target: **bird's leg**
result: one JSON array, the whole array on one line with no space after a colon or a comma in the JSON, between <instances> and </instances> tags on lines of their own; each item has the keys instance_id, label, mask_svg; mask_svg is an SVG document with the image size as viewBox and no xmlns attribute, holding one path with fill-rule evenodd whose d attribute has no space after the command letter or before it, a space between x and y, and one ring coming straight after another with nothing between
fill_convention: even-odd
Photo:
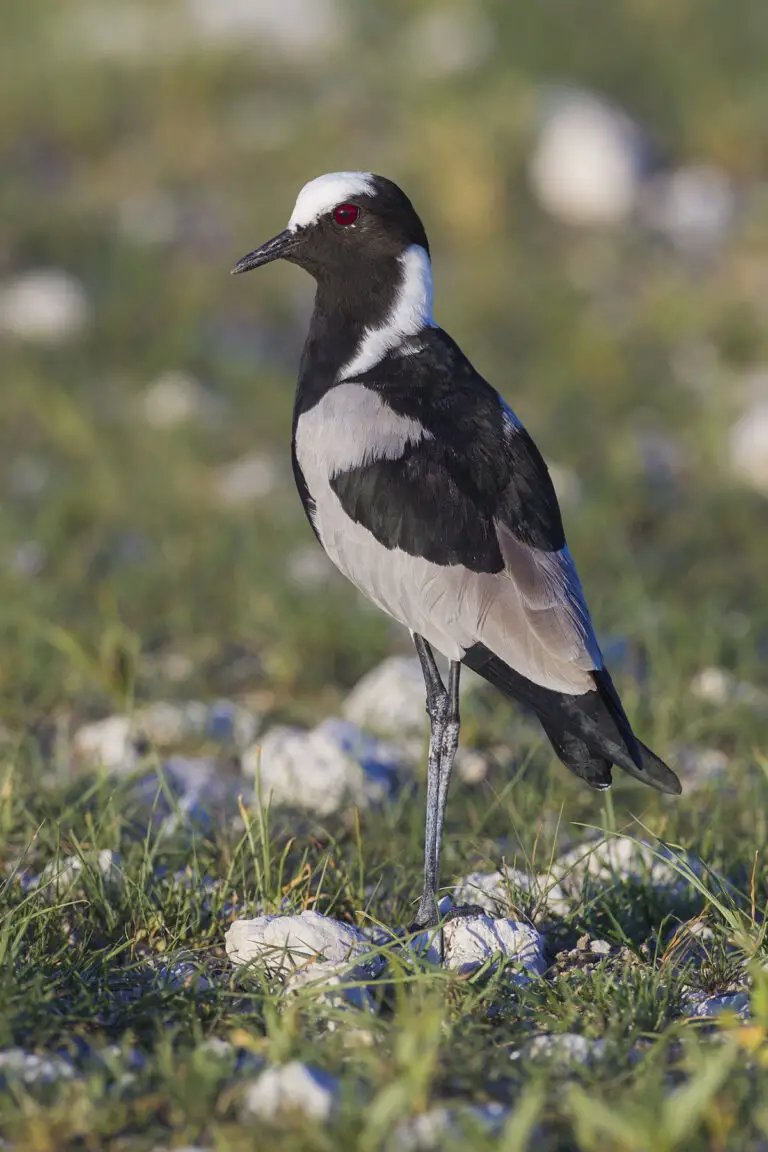
<instances>
[{"instance_id":1,"label":"bird's leg","mask_svg":"<svg viewBox=\"0 0 768 1152\"><path fill-rule=\"evenodd\" d=\"M421 928L433 926L437 923L437 891L441 827L439 819L440 801L441 767L446 720L450 710L450 697L445 688L429 644L420 636L414 633L413 638L424 676L427 699L427 710L430 720L430 738L427 769L427 783L424 872L424 885L418 908L414 927Z\"/></svg>"},{"instance_id":2,"label":"bird's leg","mask_svg":"<svg viewBox=\"0 0 768 1152\"><path fill-rule=\"evenodd\" d=\"M449 786L455 757L459 742L460 722L459 699L459 685L461 665L458 661L451 661L449 666L448 697L448 707L443 734L438 792L437 827L435 837L435 875L439 878L439 871L442 835ZM447 918L469 917L483 914L483 909L477 905L455 905L450 911Z\"/></svg>"},{"instance_id":3,"label":"bird's leg","mask_svg":"<svg viewBox=\"0 0 768 1152\"><path fill-rule=\"evenodd\" d=\"M449 678L447 694L447 706L440 758L437 811L437 823L435 837L435 859L434 868L436 877L439 876L442 834L449 786L454 761L459 741L460 722L459 703L459 684L461 665L456 660L449 663Z\"/></svg>"}]
</instances>

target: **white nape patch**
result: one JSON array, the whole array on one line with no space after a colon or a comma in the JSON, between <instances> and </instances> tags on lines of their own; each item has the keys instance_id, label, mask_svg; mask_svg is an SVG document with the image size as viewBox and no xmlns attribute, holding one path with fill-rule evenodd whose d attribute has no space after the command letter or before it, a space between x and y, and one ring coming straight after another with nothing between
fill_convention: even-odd
<instances>
[{"instance_id":1,"label":"white nape patch","mask_svg":"<svg viewBox=\"0 0 768 1152\"><path fill-rule=\"evenodd\" d=\"M287 226L288 230L293 232L302 227L306 227L314 223L324 214L351 197L362 195L374 195L375 189L372 174L363 172L336 172L323 175L305 184L299 194Z\"/></svg>"},{"instance_id":2,"label":"white nape patch","mask_svg":"<svg viewBox=\"0 0 768 1152\"><path fill-rule=\"evenodd\" d=\"M349 382L337 385L326 393L319 403L299 417L295 439L296 455L312 495L336 474L383 459L399 459L409 444L432 438L432 434L417 420L398 414L383 401L377 393L361 385Z\"/></svg>"},{"instance_id":3,"label":"white nape patch","mask_svg":"<svg viewBox=\"0 0 768 1152\"><path fill-rule=\"evenodd\" d=\"M433 297L433 285L431 261L425 249L419 245L411 245L399 258L404 273L395 303L383 326L366 328L360 344L354 356L340 371L337 378L341 380L350 379L367 371L378 363L387 353L405 340L418 334L423 328L435 326L432 315Z\"/></svg>"}]
</instances>

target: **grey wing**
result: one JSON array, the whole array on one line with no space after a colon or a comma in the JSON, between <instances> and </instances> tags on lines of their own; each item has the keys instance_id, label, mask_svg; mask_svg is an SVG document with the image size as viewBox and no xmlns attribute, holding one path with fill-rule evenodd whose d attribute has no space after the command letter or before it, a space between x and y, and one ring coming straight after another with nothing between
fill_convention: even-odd
<instances>
[{"instance_id":1,"label":"grey wing","mask_svg":"<svg viewBox=\"0 0 768 1152\"><path fill-rule=\"evenodd\" d=\"M572 692L588 690L594 686L590 673L604 664L576 568L564 538L556 495L545 465L534 443L502 400L506 426L506 443L511 458L510 479L493 520L505 569L496 576L496 597L479 623L478 639L522 674L542 685Z\"/></svg>"}]
</instances>

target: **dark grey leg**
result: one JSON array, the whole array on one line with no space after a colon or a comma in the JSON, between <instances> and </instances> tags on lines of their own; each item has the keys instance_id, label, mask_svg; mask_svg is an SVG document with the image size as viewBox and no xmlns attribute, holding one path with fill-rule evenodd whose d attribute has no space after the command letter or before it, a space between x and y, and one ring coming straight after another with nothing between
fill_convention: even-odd
<instances>
[{"instance_id":1,"label":"dark grey leg","mask_svg":"<svg viewBox=\"0 0 768 1152\"><path fill-rule=\"evenodd\" d=\"M459 741L460 724L459 701L459 683L461 666L459 662L451 661L449 665L448 706L443 733L439 777L437 815L437 832L435 842L435 863L434 867L436 879L439 875L442 834L449 786L455 756Z\"/></svg>"},{"instance_id":2,"label":"dark grey leg","mask_svg":"<svg viewBox=\"0 0 768 1152\"><path fill-rule=\"evenodd\" d=\"M413 639L421 664L425 682L427 698L427 710L430 720L430 740L428 757L425 838L424 885L418 908L414 927L428 927L437 924L437 891L442 821L439 817L440 806L441 766L447 718L450 712L450 697L445 688L429 644L420 636L414 633Z\"/></svg>"}]
</instances>

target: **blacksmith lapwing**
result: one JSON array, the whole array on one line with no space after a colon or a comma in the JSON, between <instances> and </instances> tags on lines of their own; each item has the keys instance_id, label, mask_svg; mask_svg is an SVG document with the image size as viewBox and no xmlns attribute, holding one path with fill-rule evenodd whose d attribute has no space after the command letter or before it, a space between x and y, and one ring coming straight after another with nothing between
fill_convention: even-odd
<instances>
[{"instance_id":1,"label":"blacksmith lapwing","mask_svg":"<svg viewBox=\"0 0 768 1152\"><path fill-rule=\"evenodd\" d=\"M292 429L293 471L303 506L317 538L333 562L371 600L410 630L423 670L431 729L428 762L424 884L415 925L434 925L442 830L449 781L459 736L459 677L462 663L536 713L559 759L573 772L598 790L610 787L612 764L662 792L679 793L676 775L635 737L602 657L573 560L567 547L557 499L543 458L515 414L432 318L432 275L428 241L421 221L406 195L390 180L364 172L339 172L315 178L301 190L286 229L239 261L232 271L238 274L280 258L303 267L318 282L314 309L301 360ZM450 660L447 688L434 661L433 647Z\"/></svg>"}]
</instances>

